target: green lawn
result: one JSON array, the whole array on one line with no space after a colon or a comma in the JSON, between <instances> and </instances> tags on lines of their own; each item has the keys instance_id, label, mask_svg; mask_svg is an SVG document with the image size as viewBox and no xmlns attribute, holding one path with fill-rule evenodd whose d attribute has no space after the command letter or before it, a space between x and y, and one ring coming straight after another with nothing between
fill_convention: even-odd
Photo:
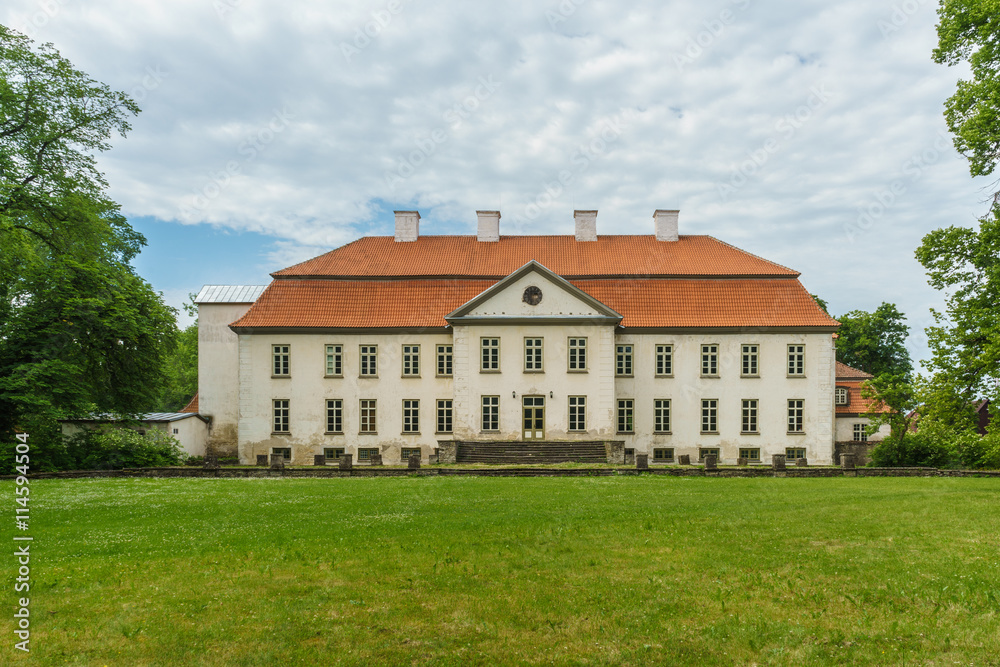
<instances>
[{"instance_id":1,"label":"green lawn","mask_svg":"<svg viewBox=\"0 0 1000 667\"><path fill-rule=\"evenodd\" d=\"M504 479L500 478L186 479L41 480L32 483L32 654L23 657L13 650L14 558L0 557L8 612L0 621L0 664L162 665L409 664L929 664L1000 665L1000 480L924 478L718 479L650 477ZM13 514L13 482L1 483L0 494Z\"/></svg>"}]
</instances>

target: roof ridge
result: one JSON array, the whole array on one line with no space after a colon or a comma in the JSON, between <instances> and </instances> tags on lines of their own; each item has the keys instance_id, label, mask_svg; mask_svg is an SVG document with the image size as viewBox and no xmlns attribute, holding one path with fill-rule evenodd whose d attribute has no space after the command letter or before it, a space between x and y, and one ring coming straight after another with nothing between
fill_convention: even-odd
<instances>
[{"instance_id":1,"label":"roof ridge","mask_svg":"<svg viewBox=\"0 0 1000 667\"><path fill-rule=\"evenodd\" d=\"M762 257L756 254L737 247L727 242L710 235L704 235L734 250L751 256L759 260L784 269L789 272L794 273L796 277L800 276L801 272L795 270Z\"/></svg>"}]
</instances>

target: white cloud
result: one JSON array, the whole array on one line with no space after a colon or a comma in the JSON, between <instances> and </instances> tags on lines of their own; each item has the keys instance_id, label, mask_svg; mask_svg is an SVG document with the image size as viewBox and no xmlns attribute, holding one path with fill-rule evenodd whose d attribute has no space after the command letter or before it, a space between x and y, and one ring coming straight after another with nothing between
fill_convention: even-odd
<instances>
[{"instance_id":1,"label":"white cloud","mask_svg":"<svg viewBox=\"0 0 1000 667\"><path fill-rule=\"evenodd\" d=\"M12 0L3 21L57 45L78 67L117 88L135 92L144 109L129 137L100 160L126 213L264 232L279 238L271 258L294 261L365 233L384 202L419 206L431 234L435 223L474 229L476 208L503 206L504 231L570 232L573 208L599 208L599 232L649 232L654 208L679 207L683 233L709 233L804 272L803 281L840 312L894 299L917 320L939 298L928 288L911 252L926 231L950 224L971 224L985 208L963 161L948 145L940 109L962 71L932 64L929 54L936 43L934 2L913 0L901 15L898 2L857 0L772 5L747 1L602 3L591 1L478 3L401 1L376 0L333 8L303 1L278 4L247 0L145 2L60 0L44 21L35 20L43 6L30 0ZM903 188L862 230L848 231L896 182ZM914 172L912 159L936 153Z\"/></svg>"}]
</instances>

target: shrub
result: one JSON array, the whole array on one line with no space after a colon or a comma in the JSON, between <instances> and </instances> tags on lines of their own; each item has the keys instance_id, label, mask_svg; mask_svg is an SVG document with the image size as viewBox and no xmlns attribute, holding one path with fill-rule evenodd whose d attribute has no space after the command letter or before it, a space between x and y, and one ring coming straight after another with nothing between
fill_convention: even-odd
<instances>
[{"instance_id":1,"label":"shrub","mask_svg":"<svg viewBox=\"0 0 1000 667\"><path fill-rule=\"evenodd\" d=\"M969 432L959 435L956 439L956 450L964 466L973 469L1000 469L1000 433L992 432L982 436L975 432Z\"/></svg>"},{"instance_id":2,"label":"shrub","mask_svg":"<svg viewBox=\"0 0 1000 667\"><path fill-rule=\"evenodd\" d=\"M86 430L67 439L67 448L74 461L74 469L117 469L133 467L147 467L179 465L184 461L185 455L177 440L170 435L157 429L149 429L144 435L127 428L112 428L105 430Z\"/></svg>"},{"instance_id":3,"label":"shrub","mask_svg":"<svg viewBox=\"0 0 1000 667\"><path fill-rule=\"evenodd\" d=\"M920 432L904 434L902 438L890 436L882 440L875 446L870 455L871 465L879 467L893 467L916 466L941 468L950 467L957 467L962 463L956 448L956 434L946 427L921 423Z\"/></svg>"}]
</instances>

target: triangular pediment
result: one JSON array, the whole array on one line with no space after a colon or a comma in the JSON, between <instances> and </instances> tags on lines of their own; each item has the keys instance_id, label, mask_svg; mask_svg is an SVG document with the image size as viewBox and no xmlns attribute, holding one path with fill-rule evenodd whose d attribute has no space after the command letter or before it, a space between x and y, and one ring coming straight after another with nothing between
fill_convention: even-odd
<instances>
[{"instance_id":1,"label":"triangular pediment","mask_svg":"<svg viewBox=\"0 0 1000 667\"><path fill-rule=\"evenodd\" d=\"M447 321L455 323L467 323L484 320L521 320L588 321L604 323L619 323L623 316L537 262L532 261L523 266L446 316Z\"/></svg>"}]
</instances>

